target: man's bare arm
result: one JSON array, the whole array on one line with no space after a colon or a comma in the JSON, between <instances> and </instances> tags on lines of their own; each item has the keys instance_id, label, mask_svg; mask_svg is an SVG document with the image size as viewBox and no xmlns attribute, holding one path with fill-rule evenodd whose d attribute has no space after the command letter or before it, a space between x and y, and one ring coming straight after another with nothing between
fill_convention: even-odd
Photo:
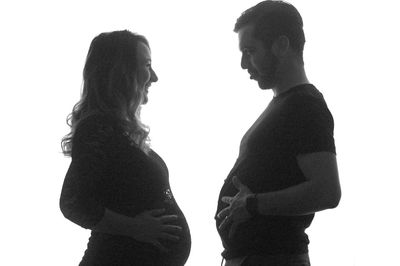
<instances>
[{"instance_id":1,"label":"man's bare arm","mask_svg":"<svg viewBox=\"0 0 400 266\"><path fill-rule=\"evenodd\" d=\"M271 192L257 194L257 210L260 215L268 215L295 216L310 214L327 209L336 207L340 201L341 193L336 158L335 154L328 152L318 152L298 156L297 160L300 168L307 180L299 184L282 190ZM248 187L241 183L237 177L233 177L233 184L240 191L233 197L223 197L221 200L229 205L217 214L222 221L219 227L222 230L230 224L232 225L228 235L232 236L236 230L237 226L252 217L247 208L247 198L255 195Z\"/></svg>"},{"instance_id":2,"label":"man's bare arm","mask_svg":"<svg viewBox=\"0 0 400 266\"><path fill-rule=\"evenodd\" d=\"M304 215L327 209L334 208L338 205L341 197L341 190L339 180L336 156L330 152L319 152L315 153L305 154L297 156L297 162L305 177L306 181L300 184L281 190L273 192L257 194L258 204L258 210L260 214L269 215Z\"/></svg>"}]
</instances>

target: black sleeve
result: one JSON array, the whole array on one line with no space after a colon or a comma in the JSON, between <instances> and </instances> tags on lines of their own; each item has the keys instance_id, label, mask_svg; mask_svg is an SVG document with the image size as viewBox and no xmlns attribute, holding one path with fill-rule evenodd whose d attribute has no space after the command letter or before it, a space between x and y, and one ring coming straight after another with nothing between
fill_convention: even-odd
<instances>
[{"instance_id":1,"label":"black sleeve","mask_svg":"<svg viewBox=\"0 0 400 266\"><path fill-rule=\"evenodd\" d=\"M99 190L99 185L105 172L109 155L109 148L113 130L111 125L105 119L101 119L97 117L91 117L80 123L77 128L73 137L72 148L72 160L64 181L60 198L60 208L65 217L75 223L85 228L90 229L102 219L105 209L101 202L101 193Z\"/></svg>"},{"instance_id":2,"label":"black sleeve","mask_svg":"<svg viewBox=\"0 0 400 266\"><path fill-rule=\"evenodd\" d=\"M292 150L294 150L296 154L302 154L325 151L336 153L334 138L334 123L333 118L323 99L310 96L298 96L295 100L291 101L289 111L289 130L291 138L289 140Z\"/></svg>"}]
</instances>

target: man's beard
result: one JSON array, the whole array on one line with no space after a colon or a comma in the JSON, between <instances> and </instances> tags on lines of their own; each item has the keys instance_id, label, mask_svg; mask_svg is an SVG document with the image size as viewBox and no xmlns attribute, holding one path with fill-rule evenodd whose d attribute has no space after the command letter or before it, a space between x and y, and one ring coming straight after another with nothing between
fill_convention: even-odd
<instances>
[{"instance_id":1,"label":"man's beard","mask_svg":"<svg viewBox=\"0 0 400 266\"><path fill-rule=\"evenodd\" d=\"M278 60L276 56L272 54L270 54L268 60L268 64L263 67L262 73L260 73L258 81L259 87L264 90L272 89L273 88L277 85L278 81L277 73L278 65Z\"/></svg>"}]
</instances>

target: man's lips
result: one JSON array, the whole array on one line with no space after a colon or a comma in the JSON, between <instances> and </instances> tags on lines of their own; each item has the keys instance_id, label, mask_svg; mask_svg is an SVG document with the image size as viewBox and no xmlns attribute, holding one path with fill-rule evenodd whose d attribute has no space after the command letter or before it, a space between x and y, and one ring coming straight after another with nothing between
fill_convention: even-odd
<instances>
[{"instance_id":1,"label":"man's lips","mask_svg":"<svg viewBox=\"0 0 400 266\"><path fill-rule=\"evenodd\" d=\"M249 72L250 78L251 79L256 79L257 75L256 77L256 74Z\"/></svg>"}]
</instances>

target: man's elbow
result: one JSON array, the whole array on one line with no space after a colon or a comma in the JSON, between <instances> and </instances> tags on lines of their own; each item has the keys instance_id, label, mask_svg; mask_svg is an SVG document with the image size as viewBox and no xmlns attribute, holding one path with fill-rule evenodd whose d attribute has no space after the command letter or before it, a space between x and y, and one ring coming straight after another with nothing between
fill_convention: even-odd
<instances>
[{"instance_id":1,"label":"man's elbow","mask_svg":"<svg viewBox=\"0 0 400 266\"><path fill-rule=\"evenodd\" d=\"M61 212L66 219L71 220L73 211L70 204L67 204L67 203L62 197L59 202L59 207Z\"/></svg>"},{"instance_id":2,"label":"man's elbow","mask_svg":"<svg viewBox=\"0 0 400 266\"><path fill-rule=\"evenodd\" d=\"M336 208L339 204L341 197L341 191L340 187L337 187L333 189L333 190L328 193L329 195L327 203L327 208L330 209Z\"/></svg>"}]
</instances>

